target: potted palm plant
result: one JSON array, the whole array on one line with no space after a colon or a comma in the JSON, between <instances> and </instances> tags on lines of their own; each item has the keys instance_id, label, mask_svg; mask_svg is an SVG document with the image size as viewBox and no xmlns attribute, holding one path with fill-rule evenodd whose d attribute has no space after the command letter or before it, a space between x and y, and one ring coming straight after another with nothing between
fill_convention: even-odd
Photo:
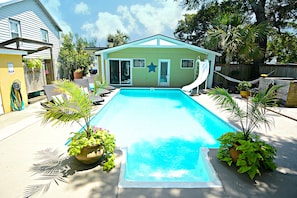
<instances>
[{"instance_id":1,"label":"potted palm plant","mask_svg":"<svg viewBox=\"0 0 297 198\"><path fill-rule=\"evenodd\" d=\"M241 131L235 132L228 132L219 137L220 145L217 156L219 160L224 161L230 166L233 162L238 168L238 173L247 173L252 180L256 174L260 175L263 170L275 170L276 168L274 161L277 149L261 140L259 136L253 133L254 129L260 128L261 124L268 128L272 122L272 120L268 119L266 115L266 107L274 105L277 101L276 96L276 92L280 87L275 85L269 89L258 93L251 99L246 101L246 107L242 108L231 96L225 89L219 88L212 89L209 93L210 96L215 99L217 104L222 108L230 112L231 114L239 123Z\"/></svg>"},{"instance_id":2,"label":"potted palm plant","mask_svg":"<svg viewBox=\"0 0 297 198\"><path fill-rule=\"evenodd\" d=\"M252 84L251 83L246 81L243 81L238 84L238 89L240 92L241 97L244 98L248 98L246 97L250 96L250 89L252 86Z\"/></svg>"},{"instance_id":3,"label":"potted palm plant","mask_svg":"<svg viewBox=\"0 0 297 198\"><path fill-rule=\"evenodd\" d=\"M49 103L43 107L43 111L40 113L43 117L43 124L51 122L55 125L58 124L72 123L76 122L82 127L80 131L74 132L72 137L70 137L68 147L68 152L70 156L75 156L80 161L85 164L91 164L97 162L101 159L103 163L103 170L110 171L115 165L114 161L115 159L114 151L115 147L115 137L108 130L92 126L90 124L92 106L92 102L89 98L87 94L83 91L75 84L69 81L57 81L55 84L59 92L66 97L62 97L56 98L53 103Z\"/></svg>"}]
</instances>

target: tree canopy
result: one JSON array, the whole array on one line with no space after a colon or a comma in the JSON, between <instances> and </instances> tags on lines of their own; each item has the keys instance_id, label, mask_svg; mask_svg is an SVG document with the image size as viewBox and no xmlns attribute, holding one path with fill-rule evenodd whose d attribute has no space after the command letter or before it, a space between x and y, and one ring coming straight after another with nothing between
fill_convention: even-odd
<instances>
[{"instance_id":1,"label":"tree canopy","mask_svg":"<svg viewBox=\"0 0 297 198\"><path fill-rule=\"evenodd\" d=\"M121 45L126 44L129 39L129 36L124 33L123 33L118 30L117 30L116 34L112 35L114 34L109 34L107 40L108 44L107 42L107 46L108 48L115 47Z\"/></svg>"},{"instance_id":2,"label":"tree canopy","mask_svg":"<svg viewBox=\"0 0 297 198\"><path fill-rule=\"evenodd\" d=\"M61 45L58 61L60 64L59 70L59 74L60 78L65 79L73 79L73 72L77 69L82 69L85 76L87 74L90 66L93 61L93 57L85 51L86 47L90 46L94 46L96 42L95 40L90 42L76 34L73 37L72 33L70 33L62 35L62 47Z\"/></svg>"},{"instance_id":3,"label":"tree canopy","mask_svg":"<svg viewBox=\"0 0 297 198\"><path fill-rule=\"evenodd\" d=\"M244 22L245 18L239 14L229 13L225 13L216 18L212 26L208 31L208 35L205 40L205 45L209 48L215 50L221 50L225 58L225 62L228 64L233 61L244 63L250 63L256 58L262 56L262 52L259 47L259 46L255 44L255 40L262 37L263 33L265 30L266 25L257 25L257 26L245 23Z\"/></svg>"},{"instance_id":4,"label":"tree canopy","mask_svg":"<svg viewBox=\"0 0 297 198\"><path fill-rule=\"evenodd\" d=\"M193 44L203 46L207 45L206 41L209 36L209 30L218 29L219 25L216 24L217 18L227 13L236 13L240 15L244 18L242 24L252 27L260 25L262 28L258 33L262 35L254 38L255 44L262 50L262 55L254 58L254 63L264 63L266 54L266 59L274 56L278 56L278 60L282 62L286 61L295 63L297 54L296 53L297 44L293 43L290 45L284 46L288 54L283 53L280 56L280 50L272 46L278 46L275 42L279 42L283 39L292 41L296 40L297 20L297 1L295 0L226 0L219 3L215 0L206 1L204 0L184 0L184 6L190 9L197 9L197 14L185 15L185 18L179 22L178 26L175 32L175 36L179 39ZM241 42L245 42L243 38ZM263 28L264 24L267 27ZM242 34L243 37L246 34Z\"/></svg>"}]
</instances>

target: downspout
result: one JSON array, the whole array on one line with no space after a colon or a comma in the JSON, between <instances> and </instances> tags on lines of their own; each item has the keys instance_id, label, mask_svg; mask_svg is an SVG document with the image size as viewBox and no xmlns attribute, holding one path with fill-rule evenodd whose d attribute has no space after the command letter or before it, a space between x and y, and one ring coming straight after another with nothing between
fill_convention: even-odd
<instances>
[{"instance_id":1,"label":"downspout","mask_svg":"<svg viewBox=\"0 0 297 198\"><path fill-rule=\"evenodd\" d=\"M56 73L56 68L54 67L53 52L52 47L50 47L50 60L51 58L50 64L53 71L52 72L50 75L51 75L50 78L51 80L55 80L58 79ZM46 81L46 76L45 78L45 83Z\"/></svg>"},{"instance_id":2,"label":"downspout","mask_svg":"<svg viewBox=\"0 0 297 198\"><path fill-rule=\"evenodd\" d=\"M207 88L212 88L213 82L214 67L215 63L215 55L213 54L208 54L208 60L209 60L211 64L210 63L210 68L209 75L207 81Z\"/></svg>"},{"instance_id":3,"label":"downspout","mask_svg":"<svg viewBox=\"0 0 297 198\"><path fill-rule=\"evenodd\" d=\"M105 71L106 73L105 68L105 60L106 56L104 52L101 54L101 77L103 82L107 82L106 79L106 78Z\"/></svg>"}]
</instances>

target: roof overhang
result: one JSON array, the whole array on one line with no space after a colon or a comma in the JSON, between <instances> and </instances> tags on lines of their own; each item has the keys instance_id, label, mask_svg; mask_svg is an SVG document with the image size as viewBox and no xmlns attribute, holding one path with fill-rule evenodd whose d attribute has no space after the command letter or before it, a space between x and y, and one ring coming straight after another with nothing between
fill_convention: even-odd
<instances>
[{"instance_id":1,"label":"roof overhang","mask_svg":"<svg viewBox=\"0 0 297 198\"><path fill-rule=\"evenodd\" d=\"M16 45L16 49L19 50L25 51L29 54L33 54L33 53L45 50L53 47L53 44L29 39L17 37L0 43L0 48L12 49L13 50L15 48L11 48L8 46L15 43ZM21 42L22 42L30 44L34 44L35 47L34 48L32 47L29 49L25 49L21 48L20 43Z\"/></svg>"},{"instance_id":2,"label":"roof overhang","mask_svg":"<svg viewBox=\"0 0 297 198\"><path fill-rule=\"evenodd\" d=\"M27 52L22 50L8 49L4 48L0 48L0 54L16 55L21 55L23 56L28 54Z\"/></svg>"},{"instance_id":3,"label":"roof overhang","mask_svg":"<svg viewBox=\"0 0 297 198\"><path fill-rule=\"evenodd\" d=\"M128 48L186 48L195 51L205 54L212 54L217 56L221 56L221 54L220 53L205 49L200 47L185 43L181 41L162 35L159 34L154 36L135 41L130 43L115 47L102 50L95 52L95 55L100 55L117 51L122 50Z\"/></svg>"}]
</instances>

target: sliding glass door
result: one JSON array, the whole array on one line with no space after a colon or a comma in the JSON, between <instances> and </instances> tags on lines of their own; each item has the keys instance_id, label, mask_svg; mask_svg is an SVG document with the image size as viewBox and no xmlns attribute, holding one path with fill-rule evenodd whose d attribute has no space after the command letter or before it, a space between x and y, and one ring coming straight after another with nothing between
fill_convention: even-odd
<instances>
[{"instance_id":1,"label":"sliding glass door","mask_svg":"<svg viewBox=\"0 0 297 198\"><path fill-rule=\"evenodd\" d=\"M110 84L121 85L131 85L132 81L131 80L131 60L126 60L122 59L124 60L109 60L109 70L110 80Z\"/></svg>"}]
</instances>

